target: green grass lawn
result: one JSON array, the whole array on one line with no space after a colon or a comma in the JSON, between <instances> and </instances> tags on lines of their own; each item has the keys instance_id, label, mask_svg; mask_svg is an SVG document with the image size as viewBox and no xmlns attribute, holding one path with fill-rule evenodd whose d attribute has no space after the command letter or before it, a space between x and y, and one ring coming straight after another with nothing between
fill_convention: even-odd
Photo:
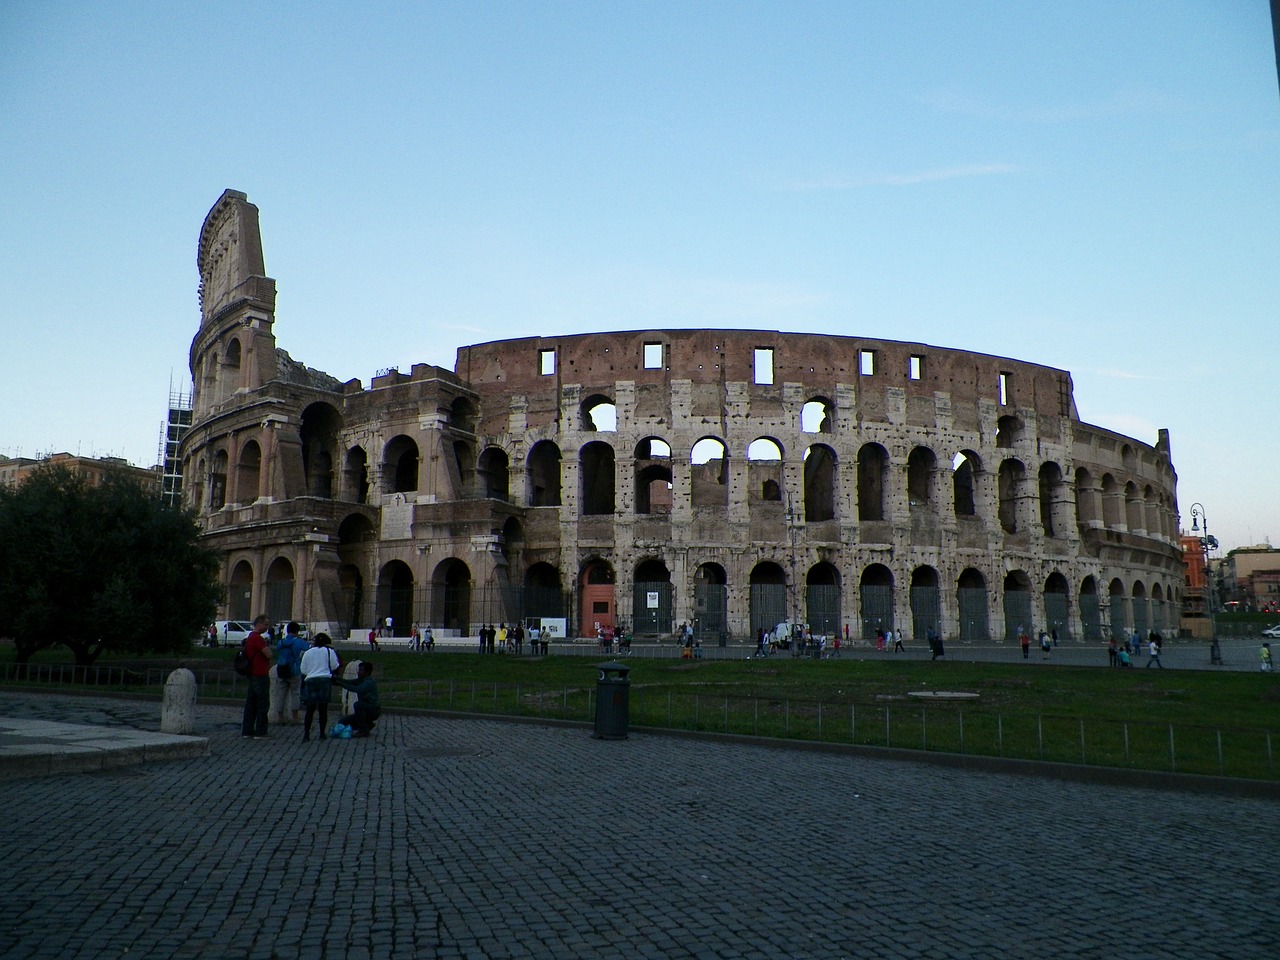
<instances>
[{"instance_id":1,"label":"green grass lawn","mask_svg":"<svg viewBox=\"0 0 1280 960\"><path fill-rule=\"evenodd\" d=\"M1280 734L1280 679L1261 673L1163 670L1159 672L1046 665L1033 671L1011 664L779 659L702 661L637 659L629 661L629 716L631 725L685 729L1153 769L1275 779L1277 762L1271 755L1273 731ZM427 655L387 651L374 656L386 705L587 720L593 718L597 659L579 656L521 657L454 652ZM199 650L184 661L201 675L205 691L212 691L212 677L230 673L231 650ZM976 701L922 701L907 695L914 691L952 691L978 694ZM12 661L12 649L0 654L0 662ZM343 651L344 657L360 657L362 652ZM49 652L41 663L59 659ZM228 677L226 693L236 690Z\"/></svg>"}]
</instances>

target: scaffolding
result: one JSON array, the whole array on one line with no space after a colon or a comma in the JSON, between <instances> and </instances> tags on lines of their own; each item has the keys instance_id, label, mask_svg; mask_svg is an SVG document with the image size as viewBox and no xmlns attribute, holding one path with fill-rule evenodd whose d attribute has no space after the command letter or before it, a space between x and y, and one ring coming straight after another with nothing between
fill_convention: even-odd
<instances>
[{"instance_id":1,"label":"scaffolding","mask_svg":"<svg viewBox=\"0 0 1280 960\"><path fill-rule=\"evenodd\" d=\"M164 503L171 506L180 506L182 502L182 465L179 455L180 442L193 424L192 387L176 388L171 378L167 417L161 428L157 462L162 465L161 498Z\"/></svg>"}]
</instances>

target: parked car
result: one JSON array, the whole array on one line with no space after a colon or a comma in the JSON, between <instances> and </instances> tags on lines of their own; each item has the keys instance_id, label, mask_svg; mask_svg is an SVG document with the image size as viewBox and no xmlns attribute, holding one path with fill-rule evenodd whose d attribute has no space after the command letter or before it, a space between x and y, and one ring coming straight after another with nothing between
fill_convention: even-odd
<instances>
[{"instance_id":1,"label":"parked car","mask_svg":"<svg viewBox=\"0 0 1280 960\"><path fill-rule=\"evenodd\" d=\"M1280 623L1271 626L1262 631L1262 636L1271 639L1280 639Z\"/></svg>"},{"instance_id":2,"label":"parked car","mask_svg":"<svg viewBox=\"0 0 1280 960\"><path fill-rule=\"evenodd\" d=\"M215 623L219 643L223 646L240 646L253 628L252 623L248 621L219 621Z\"/></svg>"}]
</instances>

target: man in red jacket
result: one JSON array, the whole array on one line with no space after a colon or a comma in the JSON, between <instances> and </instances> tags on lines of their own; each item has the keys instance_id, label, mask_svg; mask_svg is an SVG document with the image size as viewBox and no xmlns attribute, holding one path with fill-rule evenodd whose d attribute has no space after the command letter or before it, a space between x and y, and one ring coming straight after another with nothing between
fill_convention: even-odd
<instances>
[{"instance_id":1,"label":"man in red jacket","mask_svg":"<svg viewBox=\"0 0 1280 960\"><path fill-rule=\"evenodd\" d=\"M250 661L250 672L242 725L242 738L265 739L268 735L267 728L270 693L269 689L272 648L264 635L270 623L268 616L260 615L254 620L253 630L244 640L244 650Z\"/></svg>"}]
</instances>

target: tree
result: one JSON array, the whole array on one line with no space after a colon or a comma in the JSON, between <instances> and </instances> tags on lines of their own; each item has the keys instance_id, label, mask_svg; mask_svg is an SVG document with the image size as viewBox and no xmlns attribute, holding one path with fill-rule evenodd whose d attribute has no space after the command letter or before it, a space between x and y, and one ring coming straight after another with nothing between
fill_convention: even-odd
<instances>
[{"instance_id":1,"label":"tree","mask_svg":"<svg viewBox=\"0 0 1280 960\"><path fill-rule=\"evenodd\" d=\"M39 468L18 487L0 489L0 636L14 639L19 662L26 662L37 652L61 644L74 652L76 664L91 664L106 650L134 654L183 652L214 616L218 597L216 553L198 543L199 530L191 513L166 505L131 480L112 479L93 487L64 467Z\"/></svg>"}]
</instances>

